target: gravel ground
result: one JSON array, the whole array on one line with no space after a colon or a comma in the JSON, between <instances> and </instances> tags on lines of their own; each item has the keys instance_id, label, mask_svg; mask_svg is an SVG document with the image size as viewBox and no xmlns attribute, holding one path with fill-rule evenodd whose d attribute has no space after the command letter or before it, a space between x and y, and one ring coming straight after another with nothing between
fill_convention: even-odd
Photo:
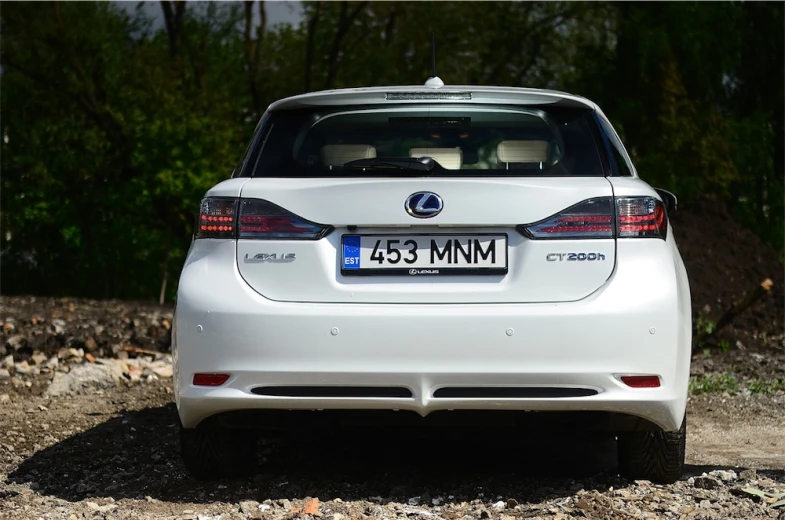
<instances>
[{"instance_id":1,"label":"gravel ground","mask_svg":"<svg viewBox=\"0 0 785 520\"><path fill-rule=\"evenodd\" d=\"M492 432L454 435L426 434L404 437L359 430L315 433L309 437L260 447L263 462L252 478L236 481L197 482L187 476L179 459L175 408L172 403L171 379L150 377L103 388L88 388L73 396L43 397L41 382L27 386L26 381L42 379L44 374L15 380L0 380L0 518L17 519L241 519L287 520L297 518L335 520L362 520L396 518L441 520L615 518L712 519L785 519L785 507L773 507L771 496L758 497L744 488L785 494L785 395L741 396L712 395L691 397L689 408L688 468L685 477L674 485L658 486L645 481L629 482L615 475L614 440L574 435L555 437L500 438Z\"/></svg>"}]
</instances>

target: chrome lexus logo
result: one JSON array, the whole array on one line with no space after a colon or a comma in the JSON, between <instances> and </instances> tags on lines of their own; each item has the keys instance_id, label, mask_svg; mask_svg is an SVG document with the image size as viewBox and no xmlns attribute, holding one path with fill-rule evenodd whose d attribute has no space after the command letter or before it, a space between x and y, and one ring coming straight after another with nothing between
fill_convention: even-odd
<instances>
[{"instance_id":1,"label":"chrome lexus logo","mask_svg":"<svg viewBox=\"0 0 785 520\"><path fill-rule=\"evenodd\" d=\"M408 197L405 203L405 210L412 216L418 218L429 218L437 215L443 210L443 202L440 196L431 192L417 192Z\"/></svg>"}]
</instances>

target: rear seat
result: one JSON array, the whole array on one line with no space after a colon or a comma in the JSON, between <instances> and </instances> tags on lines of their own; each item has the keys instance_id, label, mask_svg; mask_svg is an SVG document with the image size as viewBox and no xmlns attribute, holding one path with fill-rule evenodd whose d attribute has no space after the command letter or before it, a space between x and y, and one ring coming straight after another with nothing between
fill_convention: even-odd
<instances>
[{"instance_id":1,"label":"rear seat","mask_svg":"<svg viewBox=\"0 0 785 520\"><path fill-rule=\"evenodd\" d=\"M446 169L457 170L461 169L463 162L463 154L461 148L414 148L410 150L409 157L418 158L426 156L430 157Z\"/></svg>"},{"instance_id":2,"label":"rear seat","mask_svg":"<svg viewBox=\"0 0 785 520\"><path fill-rule=\"evenodd\" d=\"M375 146L364 144L332 144L323 146L321 152L322 163L327 166L341 166L353 160L374 158L377 156Z\"/></svg>"},{"instance_id":3,"label":"rear seat","mask_svg":"<svg viewBox=\"0 0 785 520\"><path fill-rule=\"evenodd\" d=\"M547 163L549 160L549 145L548 141L540 140L506 140L500 142L497 146L497 160L500 164L502 168L511 169L523 168L528 169L542 169L542 163Z\"/></svg>"}]
</instances>

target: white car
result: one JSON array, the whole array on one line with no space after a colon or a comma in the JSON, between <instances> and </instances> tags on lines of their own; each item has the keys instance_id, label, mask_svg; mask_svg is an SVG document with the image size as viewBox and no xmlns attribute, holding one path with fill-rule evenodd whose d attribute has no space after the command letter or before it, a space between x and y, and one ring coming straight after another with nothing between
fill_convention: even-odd
<instances>
[{"instance_id":1,"label":"white car","mask_svg":"<svg viewBox=\"0 0 785 520\"><path fill-rule=\"evenodd\" d=\"M176 401L181 423L182 452L187 469L198 478L239 475L253 471L258 430L307 427L366 414L381 421L405 419L428 424L486 410L516 424L561 418L576 427L607 430L618 437L619 473L629 478L671 482L679 478L684 466L686 406L692 330L688 279L667 219L676 197L642 181L606 116L592 101L562 92L521 88L449 86L431 80L424 86L343 89L301 95L274 102L261 119L245 155L230 178L209 189L201 204L195 235L179 281L173 341Z\"/></svg>"}]
</instances>

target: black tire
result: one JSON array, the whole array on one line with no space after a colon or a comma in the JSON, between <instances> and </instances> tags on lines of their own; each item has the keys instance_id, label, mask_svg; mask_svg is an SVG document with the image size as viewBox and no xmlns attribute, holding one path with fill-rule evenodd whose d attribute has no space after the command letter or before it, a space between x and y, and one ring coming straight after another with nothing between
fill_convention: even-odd
<instances>
[{"instance_id":1,"label":"black tire","mask_svg":"<svg viewBox=\"0 0 785 520\"><path fill-rule=\"evenodd\" d=\"M188 472L196 478L205 480L209 479L242 477L250 474L255 470L256 462L257 434L251 430L229 429L209 425L200 425L193 429L180 428L180 441L182 458Z\"/></svg>"},{"instance_id":2,"label":"black tire","mask_svg":"<svg viewBox=\"0 0 785 520\"><path fill-rule=\"evenodd\" d=\"M623 432L618 435L618 458L620 475L631 480L649 480L653 482L669 484L677 481L682 475L684 468L686 441L686 415L679 430L675 432L649 431Z\"/></svg>"}]
</instances>

